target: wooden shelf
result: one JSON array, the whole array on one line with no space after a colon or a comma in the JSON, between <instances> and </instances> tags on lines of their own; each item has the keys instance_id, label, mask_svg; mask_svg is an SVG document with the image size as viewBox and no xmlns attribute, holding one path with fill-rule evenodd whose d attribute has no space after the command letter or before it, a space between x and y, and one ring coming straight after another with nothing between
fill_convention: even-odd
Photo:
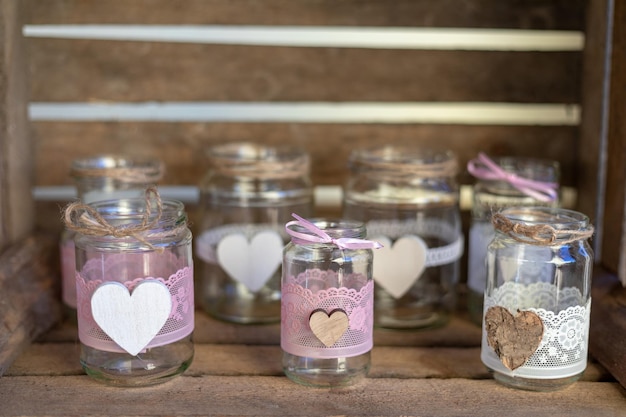
<instances>
[{"instance_id":1,"label":"wooden shelf","mask_svg":"<svg viewBox=\"0 0 626 417\"><path fill-rule=\"evenodd\" d=\"M182 376L164 384L151 387L128 389L105 386L84 375L78 361L79 349L75 326L66 323L55 328L23 352L0 381L0 402L3 414L10 415L288 415L324 416L329 415L378 415L501 416L505 409L508 416L551 415L586 416L612 416L622 412L626 403L623 389L601 365L591 361L581 380L564 390L550 393L538 393L509 389L494 382L480 360L480 329L460 316L455 317L446 328L412 333L375 330L375 347L372 352L372 367L368 378L361 384L345 389L318 389L303 387L288 380L283 374L280 363L279 326L238 326L215 321L201 312L196 312L196 353L192 365Z\"/></svg>"}]
</instances>

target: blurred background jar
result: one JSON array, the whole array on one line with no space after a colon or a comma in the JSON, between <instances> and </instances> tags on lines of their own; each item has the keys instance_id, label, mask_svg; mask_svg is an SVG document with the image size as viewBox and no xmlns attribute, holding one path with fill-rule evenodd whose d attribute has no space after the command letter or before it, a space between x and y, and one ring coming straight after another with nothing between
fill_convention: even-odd
<instances>
[{"instance_id":1,"label":"blurred background jar","mask_svg":"<svg viewBox=\"0 0 626 417\"><path fill-rule=\"evenodd\" d=\"M158 183L164 174L164 166L159 160L117 155L100 155L91 157L77 159L72 162L70 175L74 182L79 200L87 204L97 201L125 198L142 197L148 186ZM66 317L71 323L76 321L75 249L73 232L66 229L61 234L60 243L62 278L62 297L65 308Z\"/></svg>"},{"instance_id":2,"label":"blurred background jar","mask_svg":"<svg viewBox=\"0 0 626 417\"><path fill-rule=\"evenodd\" d=\"M487 247L495 235L491 219L492 214L505 208L512 207L537 206L558 207L560 202L559 185L560 169L557 161L530 158L510 157L489 158L482 153L475 159L468 162L468 171L477 179L473 189L473 200L468 249L468 297L467 302L470 318L475 323L481 326L483 314L483 298L487 278L486 263Z\"/></svg>"},{"instance_id":3,"label":"blurred background jar","mask_svg":"<svg viewBox=\"0 0 626 417\"><path fill-rule=\"evenodd\" d=\"M350 157L350 174L344 190L343 217L366 222L368 238L382 243L384 247L374 252L375 308L375 326L397 329L415 329L441 326L446 323L456 303L456 288L459 278L459 260L463 252L463 240L459 204L459 193L456 179L457 163L453 153L404 147L385 146L375 148L354 150Z\"/></svg>"},{"instance_id":4,"label":"blurred background jar","mask_svg":"<svg viewBox=\"0 0 626 417\"><path fill-rule=\"evenodd\" d=\"M495 237L488 247L487 260L487 283L484 298L484 320L481 359L500 383L516 388L538 391L550 391L563 388L577 380L581 376L587 365L589 326L591 302L591 276L593 265L593 255L588 242L594 232L587 215L569 210L545 207L513 207L494 214L492 220L495 230Z\"/></svg>"},{"instance_id":5,"label":"blurred background jar","mask_svg":"<svg viewBox=\"0 0 626 417\"><path fill-rule=\"evenodd\" d=\"M194 351L192 336L194 328L194 290L192 248L192 238L183 204L174 200L160 200L155 191L140 199L122 199L94 202L88 205L69 206L66 212L66 225L76 232L76 251L78 332L81 345L80 361L87 375L101 382L121 386L143 386L164 382L184 372L192 362Z\"/></svg>"},{"instance_id":6,"label":"blurred background jar","mask_svg":"<svg viewBox=\"0 0 626 417\"><path fill-rule=\"evenodd\" d=\"M215 146L209 150L209 170L200 187L202 213L201 232L195 242L196 254L201 261L198 290L202 307L213 317L234 323L268 323L280 321L280 286L282 251L288 240L284 227L294 211L308 217L313 212L313 190L309 175L310 166L308 154L299 148L289 147L272 147L249 143L235 143Z\"/></svg>"}]
</instances>

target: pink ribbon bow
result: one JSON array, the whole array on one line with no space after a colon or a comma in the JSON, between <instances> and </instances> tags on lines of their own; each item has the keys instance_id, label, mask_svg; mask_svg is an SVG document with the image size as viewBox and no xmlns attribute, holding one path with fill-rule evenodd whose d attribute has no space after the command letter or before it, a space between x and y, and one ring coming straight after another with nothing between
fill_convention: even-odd
<instances>
[{"instance_id":1,"label":"pink ribbon bow","mask_svg":"<svg viewBox=\"0 0 626 417\"><path fill-rule=\"evenodd\" d=\"M506 181L521 192L540 201L547 202L556 200L558 184L553 182L545 182L527 179L512 173L507 172L483 153L479 153L477 158L469 161L467 167L469 172L475 177L481 179Z\"/></svg>"},{"instance_id":2,"label":"pink ribbon bow","mask_svg":"<svg viewBox=\"0 0 626 417\"><path fill-rule=\"evenodd\" d=\"M322 230L309 221L301 217L294 213L291 214L296 220L288 222L285 226L286 232L292 237L292 241L299 244L316 243L333 243L341 249L377 249L383 246L378 242L354 238L344 238L334 239ZM314 234L297 232L289 228L296 225L304 228Z\"/></svg>"}]
</instances>

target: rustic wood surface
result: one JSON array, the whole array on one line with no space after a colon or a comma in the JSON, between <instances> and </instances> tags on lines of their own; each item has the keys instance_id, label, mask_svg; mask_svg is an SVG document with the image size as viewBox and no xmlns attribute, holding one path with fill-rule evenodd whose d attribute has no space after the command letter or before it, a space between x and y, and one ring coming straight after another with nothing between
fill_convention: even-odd
<instances>
[{"instance_id":1,"label":"rustic wood surface","mask_svg":"<svg viewBox=\"0 0 626 417\"><path fill-rule=\"evenodd\" d=\"M33 182L33 171L34 161L32 157L33 152L27 115L28 87L26 57L21 30L23 19L21 3L10 0L0 0L0 252L8 245L28 236L33 229L34 223L34 206L30 192Z\"/></svg>"},{"instance_id":2,"label":"rustic wood surface","mask_svg":"<svg viewBox=\"0 0 626 417\"><path fill-rule=\"evenodd\" d=\"M626 5L622 2L616 2L614 10L614 29L611 36L613 41L609 81L611 86L608 102L609 106L607 116L606 161L607 177L604 213L605 232L602 237L602 259L604 264L612 270L618 273L626 286L626 190L624 184L626 177L626 94L624 86L626 86L626 23Z\"/></svg>"},{"instance_id":3,"label":"rustic wood surface","mask_svg":"<svg viewBox=\"0 0 626 417\"><path fill-rule=\"evenodd\" d=\"M488 102L578 104L581 100L582 52L555 52L457 51L221 45L27 38L32 101L37 102L220 102L426 102ZM68 171L72 160L99 153L141 154L162 160L168 169L162 185L197 185L207 170L206 148L227 141L251 141L273 145L294 144L304 147L312 156L312 178L314 185L341 185L346 181L348 156L352 148L383 144L416 144L423 148L450 149L457 154L461 168L480 150L492 155L513 155L554 159L561 163L563 185L577 186L578 155L573 150L578 140L578 126L525 126L401 124L212 123L70 122L38 121L33 123L35 183L40 186L69 185ZM584 31L586 1L549 0L502 2L497 0L443 1L412 0L390 1L370 0L310 0L294 2L289 0L217 0L199 1L137 0L130 3L122 0L98 1L57 0L48 2L25 0L26 24L178 24L217 25L489 28ZM39 203L38 226L59 231L58 206ZM474 180L462 169L460 183L469 184Z\"/></svg>"},{"instance_id":4,"label":"rustic wood surface","mask_svg":"<svg viewBox=\"0 0 626 417\"><path fill-rule=\"evenodd\" d=\"M302 387L288 380L281 371L277 326L245 326L228 324L214 320L198 310L196 317L196 353L192 365L182 376L163 385L133 389L109 388L84 376L78 360L79 352L75 327L68 323L60 325L23 353L0 381L0 401L3 415L274 415L305 415L314 416L341 415L502 416L502 407L507 407L507 415L516 416L538 415L617 416L626 404L624 391L604 368L591 360L581 380L564 390L551 393L532 393L505 388L495 382L480 361L480 329L460 315L455 316L447 328L418 332L376 331L371 370L365 382L351 388L337 389L314 389ZM457 347L461 338L465 347Z\"/></svg>"},{"instance_id":5,"label":"rustic wood surface","mask_svg":"<svg viewBox=\"0 0 626 417\"><path fill-rule=\"evenodd\" d=\"M123 0L59 0L51 1L27 0L27 24L119 23L134 23L141 21L146 24L250 24L263 25L396 26L507 28L568 30L579 30L584 19L586 1L582 0L535 0L529 3L524 1L474 0L459 2L455 0L395 0L391 2L384 0L306 0L295 2L291 0L239 0L235 2L228 0L137 0L130 2Z\"/></svg>"},{"instance_id":6,"label":"rustic wood surface","mask_svg":"<svg viewBox=\"0 0 626 417\"><path fill-rule=\"evenodd\" d=\"M0 376L24 350L30 342L52 327L61 317L60 312L57 241L47 236L35 235L8 248L0 257Z\"/></svg>"}]
</instances>

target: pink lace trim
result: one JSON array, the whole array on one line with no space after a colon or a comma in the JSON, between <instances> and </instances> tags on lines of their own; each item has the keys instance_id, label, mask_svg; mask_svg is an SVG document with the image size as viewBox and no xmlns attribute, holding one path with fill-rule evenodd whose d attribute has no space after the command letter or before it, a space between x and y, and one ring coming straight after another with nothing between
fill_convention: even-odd
<instances>
[{"instance_id":1,"label":"pink lace trim","mask_svg":"<svg viewBox=\"0 0 626 417\"><path fill-rule=\"evenodd\" d=\"M368 352L373 346L373 282L360 275L356 276L352 275L341 279L355 283L365 283L359 290L345 287L332 287L323 289L307 281L308 289L301 285L302 277L288 279L287 283L283 285L282 291L281 314L281 346L283 350L294 355L317 358L330 358L354 356ZM311 314L317 310L322 310L329 314L336 310L343 310L348 317L349 323L348 329L333 346L327 347L317 338L310 328L309 321ZM320 280L323 275L332 274L330 281L338 279L335 273L328 271L316 271L316 280ZM311 271L306 271L310 278Z\"/></svg>"},{"instance_id":2,"label":"pink lace trim","mask_svg":"<svg viewBox=\"0 0 626 417\"><path fill-rule=\"evenodd\" d=\"M150 348L165 345L179 340L191 334L194 328L194 300L193 267L184 267L166 279L158 277L143 277L122 283L131 291L140 283L146 280L156 280L162 282L170 291L172 303L172 308L168 319L160 331L146 347ZM76 276L78 323L79 337L82 343L88 346L105 351L124 352L121 348L106 335L94 320L91 310L91 297L95 290L106 280L92 280L86 281L77 271Z\"/></svg>"}]
</instances>

